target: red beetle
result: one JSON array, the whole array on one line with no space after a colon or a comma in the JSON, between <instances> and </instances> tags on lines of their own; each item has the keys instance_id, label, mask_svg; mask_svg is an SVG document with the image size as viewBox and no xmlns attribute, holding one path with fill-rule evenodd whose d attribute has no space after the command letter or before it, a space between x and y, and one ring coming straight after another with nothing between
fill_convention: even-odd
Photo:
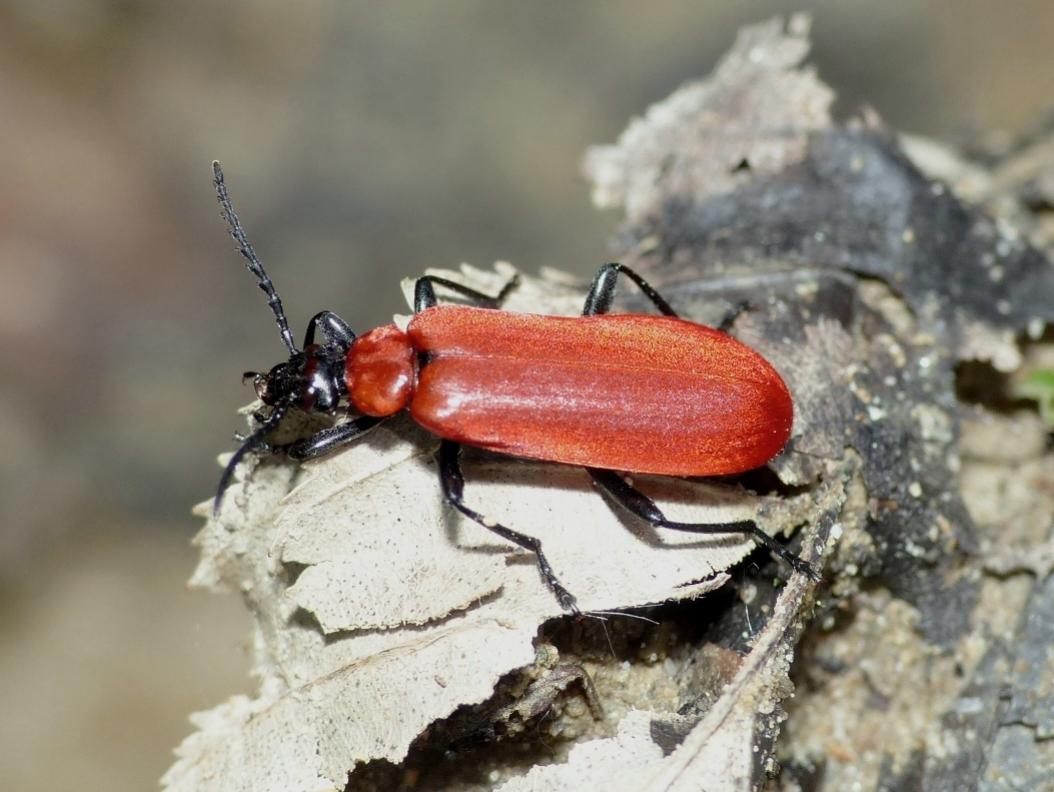
<instances>
[{"instance_id":1,"label":"red beetle","mask_svg":"<svg viewBox=\"0 0 1054 792\"><path fill-rule=\"evenodd\" d=\"M574 597L559 583L537 539L497 524L464 504L459 454L462 443L513 456L582 466L621 506L656 527L700 533L738 533L751 536L801 572L817 578L812 567L749 521L714 524L679 523L667 519L653 501L630 484L619 472L683 476L733 475L762 466L783 448L791 431L793 407L788 389L775 369L755 351L723 332L678 318L667 302L640 275L617 263L602 267L593 282L581 318L510 313L497 309L517 281L511 280L497 296L489 296L455 282L427 274L415 283L415 313L405 332L392 323L357 337L338 315L324 310L309 320L303 350L296 348L276 290L256 256L232 207L219 164L213 163L217 195L231 234L268 299L290 358L265 373L247 372L269 413L256 415L260 425L234 454L221 479L215 509L241 457L252 451L283 453L297 461L325 454L354 440L387 417L408 408L414 420L442 439L438 456L442 491L447 501L470 519L535 554L541 574L563 607L577 613ZM346 404L358 417L283 447L266 442L290 408L331 413ZM633 280L664 316L608 313L619 273ZM485 307L438 306L434 286L445 287Z\"/></svg>"}]
</instances>

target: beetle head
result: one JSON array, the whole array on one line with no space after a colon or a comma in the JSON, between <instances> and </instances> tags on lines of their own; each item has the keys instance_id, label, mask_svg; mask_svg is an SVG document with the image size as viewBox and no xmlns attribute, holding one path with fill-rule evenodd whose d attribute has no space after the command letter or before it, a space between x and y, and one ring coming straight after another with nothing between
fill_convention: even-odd
<instances>
[{"instance_id":1,"label":"beetle head","mask_svg":"<svg viewBox=\"0 0 1054 792\"><path fill-rule=\"evenodd\" d=\"M218 514L224 491L241 459L247 454L262 450L275 450L268 443L268 437L279 425L290 408L296 407L307 411L330 412L336 409L345 394L344 362L354 335L344 322L330 312L322 312L311 321L304 350L298 349L293 339L278 293L251 245L231 202L219 163L213 162L213 177L217 198L229 231L257 284L266 296L282 341L290 355L288 361L274 366L268 373L248 372L243 377L251 378L258 398L271 409L268 415L256 414L258 425L231 457L221 478L213 506L214 514ZM326 341L323 345L313 343L315 329L320 330Z\"/></svg>"},{"instance_id":2,"label":"beetle head","mask_svg":"<svg viewBox=\"0 0 1054 792\"><path fill-rule=\"evenodd\" d=\"M330 412L336 409L345 394L344 371L344 359L347 351L339 344L311 344L303 351L291 355L288 361L276 365L266 373L246 372L244 378L251 378L256 395L265 405L273 407L280 404L297 407L304 411Z\"/></svg>"},{"instance_id":3,"label":"beetle head","mask_svg":"<svg viewBox=\"0 0 1054 792\"><path fill-rule=\"evenodd\" d=\"M298 378L295 372L296 367L292 358L289 362L278 364L266 373L250 371L243 374L243 381L251 378L258 399L268 406L275 406L278 402L288 400L295 391Z\"/></svg>"}]
</instances>

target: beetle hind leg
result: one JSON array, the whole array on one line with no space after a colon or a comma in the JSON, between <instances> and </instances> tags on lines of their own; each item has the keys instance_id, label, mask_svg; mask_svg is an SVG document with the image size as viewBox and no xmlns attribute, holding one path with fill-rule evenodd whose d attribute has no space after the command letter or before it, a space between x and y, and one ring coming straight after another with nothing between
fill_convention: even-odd
<instances>
[{"instance_id":1,"label":"beetle hind leg","mask_svg":"<svg viewBox=\"0 0 1054 792\"><path fill-rule=\"evenodd\" d=\"M750 520L714 524L684 523L668 520L653 500L625 481L624 477L613 471L587 468L595 483L603 489L625 509L655 527L702 534L736 533L749 536L788 564L791 568L817 582L821 579L819 573L813 566L778 542Z\"/></svg>"},{"instance_id":2,"label":"beetle hind leg","mask_svg":"<svg viewBox=\"0 0 1054 792\"><path fill-rule=\"evenodd\" d=\"M492 521L463 503L464 480L459 459L461 449L460 444L449 440L443 440L440 446L438 458L442 491L447 502L468 518L504 539L535 554L539 571L547 585L563 608L571 613L576 615L580 613L574 596L561 584L543 552L540 540L513 530Z\"/></svg>"}]
</instances>

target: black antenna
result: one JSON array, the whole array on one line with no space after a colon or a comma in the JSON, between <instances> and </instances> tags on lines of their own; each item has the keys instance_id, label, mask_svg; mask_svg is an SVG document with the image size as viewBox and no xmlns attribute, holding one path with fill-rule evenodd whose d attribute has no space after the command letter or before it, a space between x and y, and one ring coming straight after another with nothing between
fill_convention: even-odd
<instances>
[{"instance_id":1,"label":"black antenna","mask_svg":"<svg viewBox=\"0 0 1054 792\"><path fill-rule=\"evenodd\" d=\"M289 403L280 403L275 406L269 416L251 434L233 454L221 477L213 503L213 517L218 516L221 508L224 493L230 482L237 466L245 455L265 445L265 437L276 428L289 408Z\"/></svg>"},{"instance_id":2,"label":"black antenna","mask_svg":"<svg viewBox=\"0 0 1054 792\"><path fill-rule=\"evenodd\" d=\"M295 344L285 316L281 301L271 280L264 269L247 237L231 202L219 161L213 161L214 182L218 201L221 207L221 212L227 224L231 236L237 244L239 252L247 260L247 268L258 280L258 284L267 296L269 305L273 313L283 341L292 356L300 353Z\"/></svg>"}]
</instances>

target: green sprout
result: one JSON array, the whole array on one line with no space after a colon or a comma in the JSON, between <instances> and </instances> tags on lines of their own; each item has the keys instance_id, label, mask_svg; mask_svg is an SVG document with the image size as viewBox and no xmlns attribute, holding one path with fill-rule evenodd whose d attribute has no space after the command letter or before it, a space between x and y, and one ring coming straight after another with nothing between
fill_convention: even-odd
<instances>
[{"instance_id":1,"label":"green sprout","mask_svg":"<svg viewBox=\"0 0 1054 792\"><path fill-rule=\"evenodd\" d=\"M1036 401L1043 421L1050 426L1054 426L1054 370L1042 368L1033 371L1015 388L1017 397Z\"/></svg>"}]
</instances>

